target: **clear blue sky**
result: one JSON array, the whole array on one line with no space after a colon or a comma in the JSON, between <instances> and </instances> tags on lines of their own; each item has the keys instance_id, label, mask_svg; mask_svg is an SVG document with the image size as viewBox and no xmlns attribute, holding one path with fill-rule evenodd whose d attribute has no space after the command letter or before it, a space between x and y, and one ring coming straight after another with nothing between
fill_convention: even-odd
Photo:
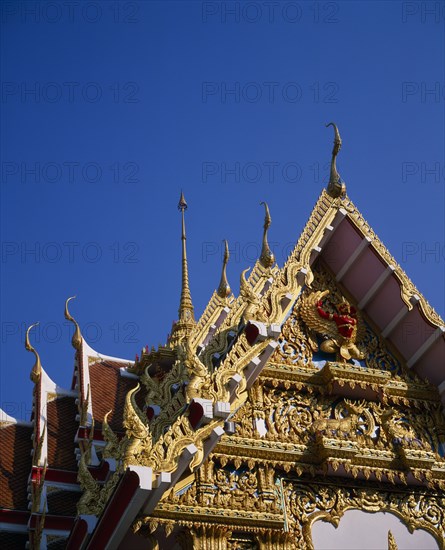
<instances>
[{"instance_id":1,"label":"clear blue sky","mask_svg":"<svg viewBox=\"0 0 445 550\"><path fill-rule=\"evenodd\" d=\"M1 329L1 403L10 413L23 418L29 415L32 385L28 377L34 358L23 349L24 326L41 321L38 348L46 371L62 386L70 385L73 361L69 327L62 316L65 298L77 294L71 308L93 348L106 354L132 359L142 346L163 343L177 314L180 288L180 217L176 208L181 187L188 202L187 225L191 291L198 317L219 281L223 237L228 239L233 252L228 272L233 289L238 292L239 272L254 262L261 238L263 215L260 201L268 201L273 221L269 236L282 266L325 183L333 140L332 129L323 125L332 120L338 124L344 142L337 164L350 196L386 245L437 311L444 315L444 3L422 2L187 2L41 2L4 1L1 5ZM439 5L440 14L427 11Z\"/></svg>"}]
</instances>

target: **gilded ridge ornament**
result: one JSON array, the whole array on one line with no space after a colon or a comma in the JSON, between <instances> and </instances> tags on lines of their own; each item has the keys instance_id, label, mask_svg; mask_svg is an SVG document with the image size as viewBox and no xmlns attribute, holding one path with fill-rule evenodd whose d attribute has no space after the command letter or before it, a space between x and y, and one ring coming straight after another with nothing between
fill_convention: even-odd
<instances>
[{"instance_id":1,"label":"gilded ridge ornament","mask_svg":"<svg viewBox=\"0 0 445 550\"><path fill-rule=\"evenodd\" d=\"M45 524L46 514L46 509L47 507L46 502L46 498L43 508L43 513L39 516L37 516L34 531L30 536L30 550L40 550L41 546L42 538Z\"/></svg>"},{"instance_id":2,"label":"gilded ridge ornament","mask_svg":"<svg viewBox=\"0 0 445 550\"><path fill-rule=\"evenodd\" d=\"M75 350L80 350L82 342L82 337L79 325L75 319L71 315L68 309L68 305L70 301L76 298L76 296L72 296L67 299L65 303L65 310L64 315L67 320L71 322L75 325L75 331L72 337L72 345Z\"/></svg>"},{"instance_id":3,"label":"gilded ridge ornament","mask_svg":"<svg viewBox=\"0 0 445 550\"><path fill-rule=\"evenodd\" d=\"M110 427L108 423L108 418L112 410L110 410L105 414L102 425L102 435L104 440L106 444L103 453L103 458L114 458L118 456L119 450L119 439Z\"/></svg>"},{"instance_id":4,"label":"gilded ridge ornament","mask_svg":"<svg viewBox=\"0 0 445 550\"><path fill-rule=\"evenodd\" d=\"M78 480L83 492L78 502L77 507L78 514L90 514L99 515L102 511L103 507L100 505L101 487L97 481L93 477L88 468L88 466L91 461L94 431L94 420L93 420L89 435L88 441L83 445L81 447L81 455L79 463L78 476Z\"/></svg>"},{"instance_id":5,"label":"gilded ridge ornament","mask_svg":"<svg viewBox=\"0 0 445 550\"><path fill-rule=\"evenodd\" d=\"M88 422L88 407L90 400L90 384L87 384L87 392L85 397L83 400L79 400L78 408L79 412L79 425L82 426L87 426Z\"/></svg>"},{"instance_id":6,"label":"gilded ridge ornament","mask_svg":"<svg viewBox=\"0 0 445 550\"><path fill-rule=\"evenodd\" d=\"M227 279L226 268L230 257L227 240L224 240L225 245L225 249L221 277L219 285L217 291L218 296L223 299L227 298L230 294L231 290Z\"/></svg>"},{"instance_id":7,"label":"gilded ridge ornament","mask_svg":"<svg viewBox=\"0 0 445 550\"><path fill-rule=\"evenodd\" d=\"M185 367L189 378L185 391L188 402L194 398L199 397L216 397L216 394L212 387L210 373L202 362L196 355L191 347L189 339L184 339L183 343L178 348L178 355Z\"/></svg>"},{"instance_id":8,"label":"gilded ridge ornament","mask_svg":"<svg viewBox=\"0 0 445 550\"><path fill-rule=\"evenodd\" d=\"M261 296L255 292L249 283L246 279L245 274L250 270L250 266L244 270L242 272L240 276L240 295L244 302L245 306L242 315L245 321L252 320L252 319L259 320L265 320L262 314L259 310L261 302Z\"/></svg>"},{"instance_id":9,"label":"gilded ridge ornament","mask_svg":"<svg viewBox=\"0 0 445 550\"><path fill-rule=\"evenodd\" d=\"M45 421L42 432L40 436L38 434L37 436L34 440L33 445L33 458L32 462L33 466L39 466L41 460L41 456L44 440L45 442L46 432L46 423Z\"/></svg>"},{"instance_id":10,"label":"gilded ridge ornament","mask_svg":"<svg viewBox=\"0 0 445 550\"><path fill-rule=\"evenodd\" d=\"M363 338L365 334L365 329L359 313L346 299L335 305L336 312L332 313L324 309L323 299L329 292L329 290L313 292L302 301L301 313L302 317L308 328L321 335L325 338L320 345L321 352L330 353L338 353L340 361L347 361L351 359L355 359L360 360L364 358L364 354L357 348L356 341L360 342ZM318 351L318 345L315 339L311 339L314 351Z\"/></svg>"},{"instance_id":11,"label":"gilded ridge ornament","mask_svg":"<svg viewBox=\"0 0 445 550\"><path fill-rule=\"evenodd\" d=\"M47 470L47 461L45 458L43 469L38 469L36 473L36 477L31 479L30 483L31 489L31 513L40 513L42 506L42 494L45 483L45 478ZM38 466L38 459L37 461L33 461L33 465Z\"/></svg>"},{"instance_id":12,"label":"gilded ridge ornament","mask_svg":"<svg viewBox=\"0 0 445 550\"><path fill-rule=\"evenodd\" d=\"M42 371L42 367L40 357L38 353L35 348L31 344L29 338L29 333L33 327L40 325L38 322L33 324L27 329L25 337L25 346L26 350L33 353L35 357L35 362L30 374L30 377L33 382L36 383L39 381Z\"/></svg>"},{"instance_id":13,"label":"gilded ridge ornament","mask_svg":"<svg viewBox=\"0 0 445 550\"><path fill-rule=\"evenodd\" d=\"M346 192L346 187L339 174L336 167L336 158L341 148L342 142L338 129L335 123L331 122L327 124L326 123L326 127L333 126L334 130L334 147L333 147L331 163L329 185L328 183L327 192L331 197L336 198L345 196Z\"/></svg>"},{"instance_id":14,"label":"gilded ridge ornament","mask_svg":"<svg viewBox=\"0 0 445 550\"><path fill-rule=\"evenodd\" d=\"M265 209L265 214L263 235L261 255L259 260L262 266L267 269L273 266L275 261L275 257L272 251L269 246L267 238L267 233L272 221L271 218L268 206L266 202L261 202L260 205L264 205Z\"/></svg>"}]
</instances>

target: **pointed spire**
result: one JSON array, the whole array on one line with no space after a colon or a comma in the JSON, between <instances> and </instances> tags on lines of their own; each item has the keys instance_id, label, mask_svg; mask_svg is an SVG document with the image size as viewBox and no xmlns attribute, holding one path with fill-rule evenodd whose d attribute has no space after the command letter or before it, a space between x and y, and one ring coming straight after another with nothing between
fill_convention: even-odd
<instances>
[{"instance_id":1,"label":"pointed spire","mask_svg":"<svg viewBox=\"0 0 445 550\"><path fill-rule=\"evenodd\" d=\"M179 311L179 321L194 322L194 312L189 285L187 256L186 253L186 240L185 217L185 212L188 207L182 191L181 192L180 200L177 209L181 211L182 219L182 237L181 235L182 243L182 283L180 304Z\"/></svg>"},{"instance_id":2,"label":"pointed spire","mask_svg":"<svg viewBox=\"0 0 445 550\"><path fill-rule=\"evenodd\" d=\"M335 123L331 122L327 124L326 123L326 127L333 126L334 130L334 145L332 153L330 176L329 183L327 189L328 194L332 197L335 198L344 196L346 193L346 187L339 174L336 167L336 158L341 148L342 142L338 129Z\"/></svg>"},{"instance_id":3,"label":"pointed spire","mask_svg":"<svg viewBox=\"0 0 445 550\"><path fill-rule=\"evenodd\" d=\"M178 205L178 210L182 211L187 210L188 206L186 201L182 189L181 192L180 199Z\"/></svg>"},{"instance_id":4,"label":"pointed spire","mask_svg":"<svg viewBox=\"0 0 445 550\"><path fill-rule=\"evenodd\" d=\"M188 269L186 249L185 210L187 210L188 206L182 191L178 205L178 209L181 213L182 217L182 233L181 237L182 243L182 278L181 293L179 309L179 321L174 325L170 339L170 343L175 346L184 336L188 336L195 325L194 310L189 286Z\"/></svg>"},{"instance_id":5,"label":"pointed spire","mask_svg":"<svg viewBox=\"0 0 445 550\"><path fill-rule=\"evenodd\" d=\"M269 246L267 238L267 233L272 221L271 218L268 206L266 202L261 202L260 205L265 205L265 212L264 227L262 247L260 258L259 260L262 266L266 268L270 268L274 264L275 260L274 255Z\"/></svg>"},{"instance_id":6,"label":"pointed spire","mask_svg":"<svg viewBox=\"0 0 445 550\"><path fill-rule=\"evenodd\" d=\"M29 334L30 330L39 324L38 322L33 324L27 329L25 339L25 346L26 350L32 352L35 356L35 362L30 374L30 377L33 382L36 383L39 381L42 371L42 367L40 357L38 353L35 349L31 344L29 338Z\"/></svg>"},{"instance_id":7,"label":"pointed spire","mask_svg":"<svg viewBox=\"0 0 445 550\"><path fill-rule=\"evenodd\" d=\"M230 294L231 290L227 279L226 268L230 256L229 252L227 240L224 240L225 245L225 249L221 277L218 289L217 288L217 293L222 299L227 298Z\"/></svg>"},{"instance_id":8,"label":"pointed spire","mask_svg":"<svg viewBox=\"0 0 445 550\"><path fill-rule=\"evenodd\" d=\"M77 296L72 296L67 299L65 305L65 310L64 315L67 320L72 322L75 326L75 331L72 337L72 345L74 349L79 350L81 346L82 341L82 337L81 333L80 328L77 322L70 314L68 308L68 303Z\"/></svg>"}]
</instances>

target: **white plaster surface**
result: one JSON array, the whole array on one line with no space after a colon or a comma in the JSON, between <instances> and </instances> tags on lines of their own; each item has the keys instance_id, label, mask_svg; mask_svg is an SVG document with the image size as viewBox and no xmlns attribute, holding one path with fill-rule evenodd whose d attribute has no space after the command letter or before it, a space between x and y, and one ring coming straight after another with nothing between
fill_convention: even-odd
<instances>
[{"instance_id":1,"label":"white plaster surface","mask_svg":"<svg viewBox=\"0 0 445 550\"><path fill-rule=\"evenodd\" d=\"M388 529L392 532L399 550L438 550L439 546L431 534L423 530L416 530L411 534L403 523L394 515L382 512L376 513L369 513L358 510L349 510L343 515L337 528L328 522L316 521L312 527L312 537L315 550L388 550Z\"/></svg>"},{"instance_id":2,"label":"white plaster surface","mask_svg":"<svg viewBox=\"0 0 445 550\"><path fill-rule=\"evenodd\" d=\"M261 438L262 437L266 436L267 430L264 419L255 419L255 426Z\"/></svg>"}]
</instances>

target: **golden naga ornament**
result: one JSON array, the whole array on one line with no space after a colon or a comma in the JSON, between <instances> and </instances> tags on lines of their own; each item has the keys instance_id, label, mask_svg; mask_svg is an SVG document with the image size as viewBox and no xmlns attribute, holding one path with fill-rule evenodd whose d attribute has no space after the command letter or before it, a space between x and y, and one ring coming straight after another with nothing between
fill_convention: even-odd
<instances>
[{"instance_id":1,"label":"golden naga ornament","mask_svg":"<svg viewBox=\"0 0 445 550\"><path fill-rule=\"evenodd\" d=\"M365 337L365 327L360 314L345 298L338 304L331 304L329 309L337 311L333 313L325 309L323 298L329 294L329 290L312 292L302 301L301 314L304 321L310 330L321 335L325 338L319 347L315 337L310 337L311 345L314 351L318 351L318 348L325 353L337 353L340 361L345 362L351 359L364 359L364 355L357 346L355 342L359 342Z\"/></svg>"}]
</instances>

